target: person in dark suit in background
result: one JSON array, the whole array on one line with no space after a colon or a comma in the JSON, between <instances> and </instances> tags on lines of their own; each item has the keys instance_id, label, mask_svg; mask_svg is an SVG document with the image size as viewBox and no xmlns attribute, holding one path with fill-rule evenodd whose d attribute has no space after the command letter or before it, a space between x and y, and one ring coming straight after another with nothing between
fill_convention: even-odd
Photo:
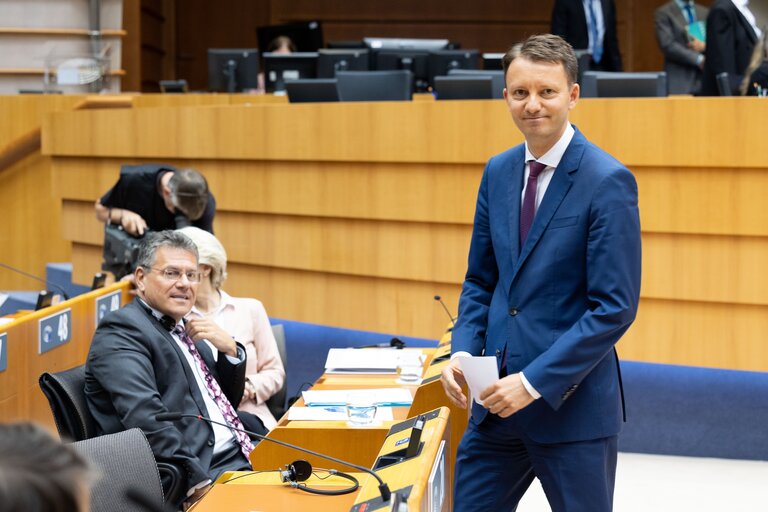
<instances>
[{"instance_id":1,"label":"person in dark suit in background","mask_svg":"<svg viewBox=\"0 0 768 512\"><path fill-rule=\"evenodd\" d=\"M657 40L664 57L668 88L669 94L695 94L700 91L702 71L704 66L704 53L706 46L705 42L691 35L688 28L694 22L705 21L709 11L706 7L696 4L690 0L672 0L656 9L655 14L655 28Z\"/></svg>"},{"instance_id":2,"label":"person in dark suit in background","mask_svg":"<svg viewBox=\"0 0 768 512\"><path fill-rule=\"evenodd\" d=\"M707 45L705 53L705 62L701 94L707 96L715 96L720 95L717 82L717 76L722 73L727 73L729 89L726 93L731 94L738 94L739 88L743 80L744 73L750 62L754 47L761 35L754 16L748 8L748 0L715 0L707 18Z\"/></svg>"},{"instance_id":3,"label":"person in dark suit in background","mask_svg":"<svg viewBox=\"0 0 768 512\"><path fill-rule=\"evenodd\" d=\"M576 50L587 50L592 56L588 70L601 71L623 71L622 61L617 37L615 4L613 0L555 0L551 21L551 33L562 37Z\"/></svg>"},{"instance_id":4,"label":"person in dark suit in background","mask_svg":"<svg viewBox=\"0 0 768 512\"><path fill-rule=\"evenodd\" d=\"M612 509L617 453L617 436L623 424L618 360L614 346L635 319L640 292L641 244L636 180L625 166L587 140L567 119L579 98L576 55L570 45L556 35L537 35L511 48L503 58L506 82L504 97L515 124L525 137L526 142L489 159L480 183L466 275L459 303L459 316L452 333L452 358L440 377L448 398L459 407L467 407L460 362L464 356L495 356L500 379L474 397L470 420L456 455L454 512L514 510L534 478L538 476L553 511L607 512Z\"/></svg>"},{"instance_id":5,"label":"person in dark suit in background","mask_svg":"<svg viewBox=\"0 0 768 512\"><path fill-rule=\"evenodd\" d=\"M87 359L85 391L88 405L97 425L99 434L108 434L136 427L145 433L157 460L172 463L180 467L185 475L189 501L193 503L222 471L251 469L246 454L253 448L246 436L231 429L184 417L176 422L156 420L158 414L172 412L204 416L242 429L232 404L239 404L244 392L246 362L245 349L217 326L195 320L183 321L194 305L200 276L196 246L187 236L173 231L162 231L147 235L140 248L137 267L134 274L139 297L123 308L105 316L95 332ZM205 339L218 351L216 358Z\"/></svg>"}]
</instances>

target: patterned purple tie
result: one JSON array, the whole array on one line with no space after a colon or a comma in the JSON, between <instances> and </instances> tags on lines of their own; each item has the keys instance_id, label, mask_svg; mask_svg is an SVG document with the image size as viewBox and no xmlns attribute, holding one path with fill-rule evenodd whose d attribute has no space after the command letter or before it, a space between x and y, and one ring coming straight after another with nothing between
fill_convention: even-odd
<instances>
[{"instance_id":1,"label":"patterned purple tie","mask_svg":"<svg viewBox=\"0 0 768 512\"><path fill-rule=\"evenodd\" d=\"M227 423L233 427L240 429L244 428L232 405L223 393L219 385L210 372L205 362L196 347L193 341L187 334L181 325L176 325L172 332L177 335L186 346L202 371L204 379L206 383L209 394L217 405ZM232 430L241 447L243 454L248 458L250 453L254 448L248 436L244 433L237 430Z\"/></svg>"},{"instance_id":2,"label":"patterned purple tie","mask_svg":"<svg viewBox=\"0 0 768 512\"><path fill-rule=\"evenodd\" d=\"M539 175L547 166L532 159L529 163L529 174L524 195L520 219L520 247L522 248L532 225L536 210L536 194Z\"/></svg>"}]
</instances>

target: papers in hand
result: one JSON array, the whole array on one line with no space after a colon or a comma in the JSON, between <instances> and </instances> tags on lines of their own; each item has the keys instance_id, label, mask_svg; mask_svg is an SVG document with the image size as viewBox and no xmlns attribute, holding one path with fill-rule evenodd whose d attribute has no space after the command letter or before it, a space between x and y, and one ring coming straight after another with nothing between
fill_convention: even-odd
<instances>
[{"instance_id":1,"label":"papers in hand","mask_svg":"<svg viewBox=\"0 0 768 512\"><path fill-rule=\"evenodd\" d=\"M468 356L458 356L459 363L470 392L471 397L479 404L483 405L478 398L481 392L499 379L496 358L492 356L480 356L476 357Z\"/></svg>"},{"instance_id":2,"label":"papers in hand","mask_svg":"<svg viewBox=\"0 0 768 512\"><path fill-rule=\"evenodd\" d=\"M347 421L348 419L345 406L315 407L298 407L294 406L289 409L288 414L288 419L292 421ZM391 407L378 407L374 418L374 422L393 421L393 413Z\"/></svg>"},{"instance_id":3,"label":"papers in hand","mask_svg":"<svg viewBox=\"0 0 768 512\"><path fill-rule=\"evenodd\" d=\"M302 392L302 396L306 405L310 407L325 407L334 406L343 408L349 399L356 396L363 397L364 400L379 406L391 407L394 406L410 406L413 401L413 397L408 389L398 388L381 388L375 389L335 390L310 390Z\"/></svg>"},{"instance_id":4,"label":"papers in hand","mask_svg":"<svg viewBox=\"0 0 768 512\"><path fill-rule=\"evenodd\" d=\"M364 373L395 374L399 365L408 362L410 366L423 363L423 354L421 350L412 350L406 349L400 350L388 348L376 349L365 349L333 348L329 350L325 366L326 373Z\"/></svg>"}]
</instances>

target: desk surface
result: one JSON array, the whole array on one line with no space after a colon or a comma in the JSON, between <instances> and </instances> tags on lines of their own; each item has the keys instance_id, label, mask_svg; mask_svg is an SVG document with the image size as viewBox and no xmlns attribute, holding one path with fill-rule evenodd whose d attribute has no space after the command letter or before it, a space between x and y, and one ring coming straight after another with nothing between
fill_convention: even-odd
<instances>
[{"instance_id":1,"label":"desk surface","mask_svg":"<svg viewBox=\"0 0 768 512\"><path fill-rule=\"evenodd\" d=\"M283 512L291 510L324 511L347 511L354 503L357 491L339 496L328 496L312 494L293 488L281 482L276 471L253 474L232 480L241 475L248 475L247 472L228 473L229 483L217 483L206 496L190 510L197 512ZM314 475L306 482L310 487L327 490L349 487L351 483L347 480L337 477L329 477L323 480ZM350 473L363 485L370 477L363 473Z\"/></svg>"}]
</instances>

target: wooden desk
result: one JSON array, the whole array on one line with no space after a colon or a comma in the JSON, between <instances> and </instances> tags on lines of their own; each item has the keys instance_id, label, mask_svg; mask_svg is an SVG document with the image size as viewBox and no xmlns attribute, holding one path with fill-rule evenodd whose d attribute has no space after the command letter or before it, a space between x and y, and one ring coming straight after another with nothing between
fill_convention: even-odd
<instances>
[{"instance_id":1,"label":"wooden desk","mask_svg":"<svg viewBox=\"0 0 768 512\"><path fill-rule=\"evenodd\" d=\"M237 477L248 473L234 472L226 473L217 482L206 496L190 510L197 512L283 512L292 510L303 511L331 512L346 511L353 505L357 492L339 496L329 496L317 495L294 489L280 481L279 473L275 472L259 473L240 478ZM328 490L344 488L351 484L348 480L336 477L330 477L324 481L312 475L306 482L310 487ZM363 485L372 477L365 473L349 473Z\"/></svg>"},{"instance_id":2,"label":"wooden desk","mask_svg":"<svg viewBox=\"0 0 768 512\"><path fill-rule=\"evenodd\" d=\"M47 426L55 432L55 426L49 406L38 385L39 376L45 371L56 372L80 365L85 362L97 321L97 302L100 298L116 293L119 298L119 305L131 300L127 292L129 286L127 282L122 282L78 296L53 306L17 317L14 321L0 326L0 337L5 337L7 356L7 367L5 371L0 372L0 421L31 420ZM43 353L38 353L38 336L41 319L71 309L71 324L66 327L71 338L69 342Z\"/></svg>"}]
</instances>

